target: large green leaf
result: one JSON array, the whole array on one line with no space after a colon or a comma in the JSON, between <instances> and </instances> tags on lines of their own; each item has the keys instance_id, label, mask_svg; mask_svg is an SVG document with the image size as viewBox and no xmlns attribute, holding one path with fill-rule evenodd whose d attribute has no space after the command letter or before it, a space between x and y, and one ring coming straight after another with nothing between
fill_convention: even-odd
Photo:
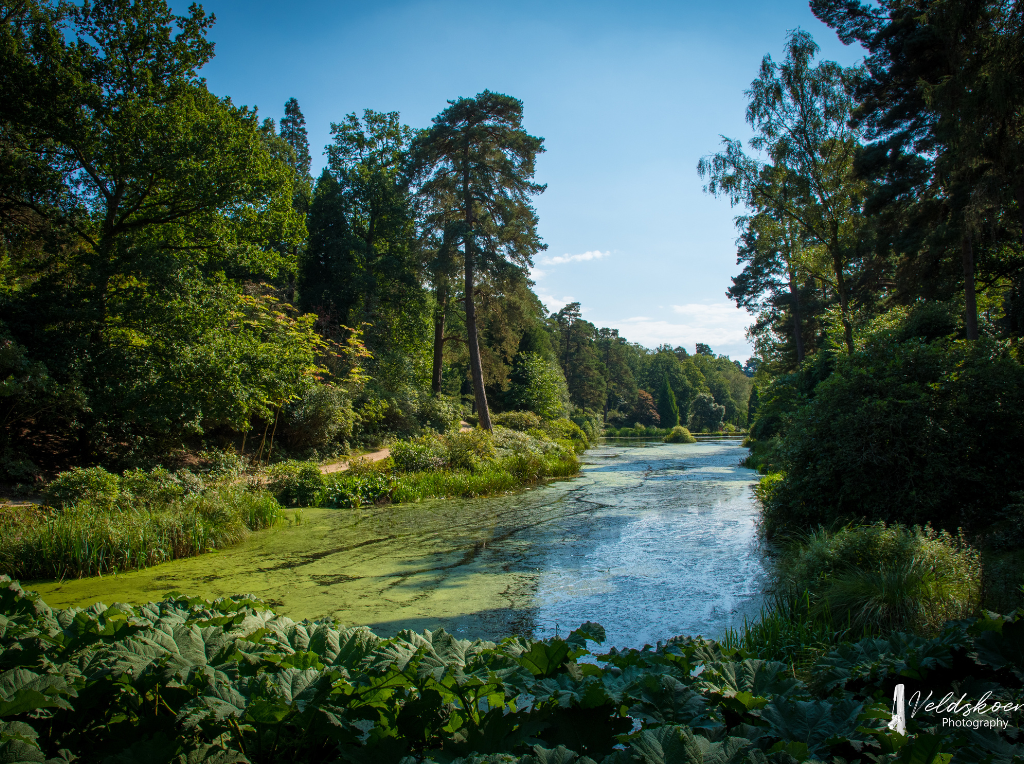
<instances>
[{"instance_id":1,"label":"large green leaf","mask_svg":"<svg viewBox=\"0 0 1024 764\"><path fill-rule=\"evenodd\" d=\"M789 670L785 663L755 659L747 659L739 661L716 662L709 664L700 678L700 683L709 691L729 696L744 692L756 697L769 698L775 696L786 696L801 692L803 683L788 674Z\"/></svg>"},{"instance_id":2,"label":"large green leaf","mask_svg":"<svg viewBox=\"0 0 1024 764\"><path fill-rule=\"evenodd\" d=\"M567 643L561 640L556 639L549 642L535 642L528 651L521 654L518 658L519 663L537 677L549 677L558 672L569 657L570 647Z\"/></svg>"},{"instance_id":3,"label":"large green leaf","mask_svg":"<svg viewBox=\"0 0 1024 764\"><path fill-rule=\"evenodd\" d=\"M743 760L745 748L749 747L749 741L741 738L729 737L714 743L703 737L696 736L686 727L674 726L665 726L644 730L630 741L628 750L618 752L606 758L603 764L735 764Z\"/></svg>"},{"instance_id":4,"label":"large green leaf","mask_svg":"<svg viewBox=\"0 0 1024 764\"><path fill-rule=\"evenodd\" d=\"M72 709L71 705L66 698L77 696L75 689L69 685L62 675L41 675L23 668L16 668L0 674L0 717L18 715L39 709L52 708Z\"/></svg>"},{"instance_id":5,"label":"large green leaf","mask_svg":"<svg viewBox=\"0 0 1024 764\"><path fill-rule=\"evenodd\" d=\"M854 699L845 699L834 702L826 701L803 701L775 698L769 705L755 713L768 724L772 735L784 741L792 741L806 744L810 751L817 754L825 753L831 745L850 740L865 740L865 734L857 731L859 717L864 705Z\"/></svg>"},{"instance_id":6,"label":"large green leaf","mask_svg":"<svg viewBox=\"0 0 1024 764\"><path fill-rule=\"evenodd\" d=\"M629 708L629 716L651 725L662 724L685 725L691 728L720 725L707 717L707 701L701 694L688 687L671 675L656 676L648 675L641 679L639 701Z\"/></svg>"}]
</instances>

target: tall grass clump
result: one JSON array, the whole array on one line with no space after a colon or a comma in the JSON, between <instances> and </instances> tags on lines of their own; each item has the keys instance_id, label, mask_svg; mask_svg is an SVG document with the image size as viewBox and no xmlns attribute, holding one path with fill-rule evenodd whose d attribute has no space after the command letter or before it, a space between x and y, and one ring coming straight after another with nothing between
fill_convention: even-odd
<instances>
[{"instance_id":1,"label":"tall grass clump","mask_svg":"<svg viewBox=\"0 0 1024 764\"><path fill-rule=\"evenodd\" d=\"M197 555L239 542L251 531L270 527L282 517L282 506L267 492L229 483L206 486L199 492L190 492L168 472L159 468L147 473L136 469L118 476L93 468L62 473L50 486L47 494L55 506L5 508L0 513L0 572L25 579L70 578L142 569L169 560Z\"/></svg>"},{"instance_id":2,"label":"tall grass clump","mask_svg":"<svg viewBox=\"0 0 1024 764\"><path fill-rule=\"evenodd\" d=\"M968 617L978 610L981 593L981 567L979 554L964 541L963 537L916 526L912 528L880 522L868 525L848 525L836 530L820 529L789 538L775 564L776 589L790 596L805 591L809 593L816 614L850 624L850 628L876 630L882 633L899 630L935 634L947 620Z\"/></svg>"},{"instance_id":3,"label":"tall grass clump","mask_svg":"<svg viewBox=\"0 0 1024 764\"><path fill-rule=\"evenodd\" d=\"M720 642L723 647L742 650L761 659L781 661L790 664L794 670L808 671L818 657L842 641L867 636L871 630L856 631L850 621L836 622L831 611L822 611L815 608L810 593L805 590L801 595L775 591L767 596L758 615L749 621L745 618L742 627L728 629Z\"/></svg>"}]
</instances>

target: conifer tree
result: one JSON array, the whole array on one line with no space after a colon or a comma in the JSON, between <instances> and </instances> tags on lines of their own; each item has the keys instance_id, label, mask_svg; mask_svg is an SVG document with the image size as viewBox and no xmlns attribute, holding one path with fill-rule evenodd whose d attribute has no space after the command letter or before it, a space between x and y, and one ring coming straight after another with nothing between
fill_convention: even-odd
<instances>
[{"instance_id":1,"label":"conifer tree","mask_svg":"<svg viewBox=\"0 0 1024 764\"><path fill-rule=\"evenodd\" d=\"M475 288L479 272L506 274L517 272L523 279L535 253L544 248L537 233L537 217L529 198L545 189L533 181L536 156L543 151L543 140L522 130L522 101L486 90L475 97L457 99L433 120L433 125L416 140L413 169L421 182L421 192L449 207L439 212L448 219L447 228L461 239L465 282L464 294L468 350L477 411L481 428L491 430L479 345L475 299Z\"/></svg>"},{"instance_id":2,"label":"conifer tree","mask_svg":"<svg viewBox=\"0 0 1024 764\"><path fill-rule=\"evenodd\" d=\"M305 120L297 101L293 96L285 104L285 117L281 119L280 130L280 135L291 147L295 153L294 166L298 173L306 177L310 176L311 160Z\"/></svg>"},{"instance_id":3,"label":"conifer tree","mask_svg":"<svg viewBox=\"0 0 1024 764\"><path fill-rule=\"evenodd\" d=\"M659 395L658 404L658 412L662 427L667 428L672 428L679 424L679 411L675 395L670 384L667 375L664 379Z\"/></svg>"}]
</instances>

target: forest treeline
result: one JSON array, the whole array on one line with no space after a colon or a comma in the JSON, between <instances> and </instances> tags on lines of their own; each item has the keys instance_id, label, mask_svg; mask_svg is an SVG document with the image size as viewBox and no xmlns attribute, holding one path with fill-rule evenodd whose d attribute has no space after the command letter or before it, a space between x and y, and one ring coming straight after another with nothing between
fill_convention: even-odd
<instances>
[{"instance_id":1,"label":"forest treeline","mask_svg":"<svg viewBox=\"0 0 1024 764\"><path fill-rule=\"evenodd\" d=\"M731 138L697 165L708 190L745 207L738 221L738 273L729 296L756 316L751 330L758 366L752 411L753 463L768 473L760 487L766 529L771 533L858 520L917 523L964 531L988 549L1021 549L1024 539L1024 376L1021 341L1024 327L1024 20L1021 4L967 0L883 1L812 0L812 11L847 43L865 47L865 61L852 69L817 59L818 47L805 31L790 32L782 62L766 56L748 92L747 120L755 136L746 147Z\"/></svg>"},{"instance_id":2,"label":"forest treeline","mask_svg":"<svg viewBox=\"0 0 1024 764\"><path fill-rule=\"evenodd\" d=\"M304 116L292 98L279 125L210 92L198 72L214 55L208 33L215 20L197 6L178 16L162 1L73 4L27 0L3 3L0 43L0 472L10 481L29 481L75 464L103 464L118 470L165 459L168 452L230 446L268 459L271 452L319 455L432 429L444 431L469 414L490 428L490 411L530 410L550 419L570 416L593 437L603 422L671 426L691 419L702 429L746 423L751 371L701 345L694 356L679 348L646 349L583 319L577 303L549 315L532 290L527 271L542 245L536 231L534 164L544 142L522 130L522 102L490 91L450 102L427 129L404 126L397 112L338 115L321 175L314 180Z\"/></svg>"}]
</instances>

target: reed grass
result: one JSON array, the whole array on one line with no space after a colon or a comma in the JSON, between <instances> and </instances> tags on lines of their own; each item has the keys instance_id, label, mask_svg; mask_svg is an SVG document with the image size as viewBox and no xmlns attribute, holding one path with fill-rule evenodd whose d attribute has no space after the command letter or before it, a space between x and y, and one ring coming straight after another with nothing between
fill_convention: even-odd
<instances>
[{"instance_id":1,"label":"reed grass","mask_svg":"<svg viewBox=\"0 0 1024 764\"><path fill-rule=\"evenodd\" d=\"M391 493L392 503L410 502L430 498L464 498L500 494L550 478L571 477L579 472L580 463L574 455L553 455L522 454L482 464L472 471L464 470L446 470L405 473L397 477L395 486Z\"/></svg>"},{"instance_id":2,"label":"reed grass","mask_svg":"<svg viewBox=\"0 0 1024 764\"><path fill-rule=\"evenodd\" d=\"M72 578L141 569L170 560L193 556L236 543L253 531L271 526L283 516L281 506L266 492L255 492L231 486L211 489L202 494L173 500L158 507L139 508L122 501L115 507L83 501L62 509L17 508L0 513L0 572L22 579Z\"/></svg>"},{"instance_id":3,"label":"reed grass","mask_svg":"<svg viewBox=\"0 0 1024 764\"><path fill-rule=\"evenodd\" d=\"M719 643L725 648L738 649L758 658L781 661L792 665L794 673L807 673L818 657L845 640L855 640L872 634L870 625L857 627L849 620L836 621L831 611L821 611L808 591L796 596L776 593L767 596L758 616L749 621L745 618L742 627L728 629Z\"/></svg>"}]
</instances>

